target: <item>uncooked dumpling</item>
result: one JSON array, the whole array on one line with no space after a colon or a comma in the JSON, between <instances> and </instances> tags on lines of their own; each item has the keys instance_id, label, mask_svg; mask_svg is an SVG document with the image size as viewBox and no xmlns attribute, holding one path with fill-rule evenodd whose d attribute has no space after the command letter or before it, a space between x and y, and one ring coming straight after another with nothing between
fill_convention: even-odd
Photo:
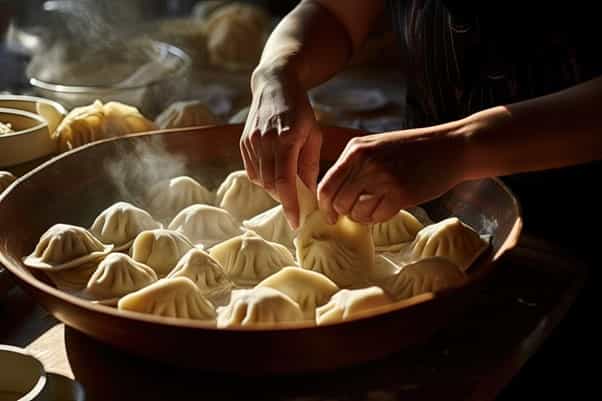
<instances>
[{"instance_id":1,"label":"uncooked dumpling","mask_svg":"<svg viewBox=\"0 0 602 401\"><path fill-rule=\"evenodd\" d=\"M161 225L153 219L149 213L127 202L118 202L113 205L101 213L95 220L90 229L95 236L104 243L113 244L115 251L123 250L129 248L138 234L143 231L161 228Z\"/></svg>"},{"instance_id":2,"label":"uncooked dumpling","mask_svg":"<svg viewBox=\"0 0 602 401\"><path fill-rule=\"evenodd\" d=\"M218 308L217 327L247 326L261 325L300 321L304 319L303 314L298 304L288 296L281 292L269 287L259 287L248 290L243 290L235 291L232 296L230 302L227 306Z\"/></svg>"},{"instance_id":3,"label":"uncooked dumpling","mask_svg":"<svg viewBox=\"0 0 602 401\"><path fill-rule=\"evenodd\" d=\"M16 180L16 178L12 173L5 171L0 171L0 193L2 193L11 184Z\"/></svg>"},{"instance_id":4,"label":"uncooked dumpling","mask_svg":"<svg viewBox=\"0 0 602 401\"><path fill-rule=\"evenodd\" d=\"M212 113L206 105L199 101L194 100L192 101L181 101L173 103L158 116L155 120L156 125L161 129L178 128L192 127L210 125L215 125L219 123L219 119Z\"/></svg>"},{"instance_id":5,"label":"uncooked dumpling","mask_svg":"<svg viewBox=\"0 0 602 401\"><path fill-rule=\"evenodd\" d=\"M185 277L179 277L170 279L162 279L142 289L127 295L119 300L117 309L156 315L165 317L204 320L213 320L216 316L215 310L213 306L200 292L196 285L189 279Z\"/></svg>"},{"instance_id":6,"label":"uncooked dumpling","mask_svg":"<svg viewBox=\"0 0 602 401\"><path fill-rule=\"evenodd\" d=\"M136 238L131 248L132 256L134 260L145 264L153 269L159 277L166 276L175 266L182 256L194 247L184 235L178 232L164 229L157 229L142 232Z\"/></svg>"},{"instance_id":7,"label":"uncooked dumpling","mask_svg":"<svg viewBox=\"0 0 602 401\"><path fill-rule=\"evenodd\" d=\"M186 277L192 280L196 285L204 296L211 298L218 297L231 290L233 286L232 281L227 278L223 269L219 263L207 253L199 249L193 248L184 255L167 277L169 279L179 277Z\"/></svg>"},{"instance_id":8,"label":"uncooked dumpling","mask_svg":"<svg viewBox=\"0 0 602 401\"><path fill-rule=\"evenodd\" d=\"M241 234L242 231L234 217L230 213L223 209L207 205L196 204L188 207L181 211L173 220L169 225L169 229L180 232L186 236L193 244L200 244L207 248Z\"/></svg>"},{"instance_id":9,"label":"uncooked dumpling","mask_svg":"<svg viewBox=\"0 0 602 401\"><path fill-rule=\"evenodd\" d=\"M317 324L320 325L348 320L361 313L366 312L378 307L392 303L390 297L379 287L374 286L366 288L353 290L343 289L334 295L327 304L316 309L316 316Z\"/></svg>"},{"instance_id":10,"label":"uncooked dumpling","mask_svg":"<svg viewBox=\"0 0 602 401\"><path fill-rule=\"evenodd\" d=\"M51 137L58 141L60 151L65 151L99 140L128 134L153 130L157 127L142 115L136 108L116 102L111 102L104 104L98 100L91 105L74 108L61 122Z\"/></svg>"},{"instance_id":11,"label":"uncooked dumpling","mask_svg":"<svg viewBox=\"0 0 602 401\"><path fill-rule=\"evenodd\" d=\"M295 261L289 250L285 247L277 243L268 241L251 232L248 232L244 234L221 243L211 249L210 255L218 261L224 269L228 277L238 285L243 286L251 286L256 284L270 275L287 266L291 266L295 265Z\"/></svg>"},{"instance_id":12,"label":"uncooked dumpling","mask_svg":"<svg viewBox=\"0 0 602 401\"><path fill-rule=\"evenodd\" d=\"M185 176L181 176L165 180L156 184L148 191L147 196L151 213L159 219L171 219L182 210L187 207L194 204L212 204L214 198L211 192L191 177Z\"/></svg>"},{"instance_id":13,"label":"uncooked dumpling","mask_svg":"<svg viewBox=\"0 0 602 401\"><path fill-rule=\"evenodd\" d=\"M236 218L241 221L251 218L277 205L277 203L264 189L256 185L250 181L245 171L237 171L230 174L220 186L217 191L217 202L220 207L227 210Z\"/></svg>"},{"instance_id":14,"label":"uncooked dumpling","mask_svg":"<svg viewBox=\"0 0 602 401\"><path fill-rule=\"evenodd\" d=\"M465 282L466 276L456 265L447 259L440 257L430 257L404 266L399 273L392 276L383 282L382 285L393 298L397 300L409 298L423 293L439 291L448 288L461 286Z\"/></svg>"},{"instance_id":15,"label":"uncooked dumpling","mask_svg":"<svg viewBox=\"0 0 602 401\"><path fill-rule=\"evenodd\" d=\"M316 307L323 305L339 290L338 286L332 281L322 274L297 267L286 267L258 284L256 288L263 287L268 287L273 288L287 295L296 302L297 302L303 313L306 320L314 320Z\"/></svg>"},{"instance_id":16,"label":"uncooked dumpling","mask_svg":"<svg viewBox=\"0 0 602 401\"><path fill-rule=\"evenodd\" d=\"M377 251L388 251L396 249L400 249L401 244L407 242L411 241L415 238L417 233L423 228L423 225L411 214L401 209L395 216L384 222L372 225L372 233L375 246Z\"/></svg>"},{"instance_id":17,"label":"uncooked dumpling","mask_svg":"<svg viewBox=\"0 0 602 401\"><path fill-rule=\"evenodd\" d=\"M229 5L220 7L217 11L211 13L207 21L206 27L207 47L211 64L233 70L253 68L259 61L269 30L270 20L267 14L261 9L252 5L241 3L234 3Z\"/></svg>"},{"instance_id":18,"label":"uncooked dumpling","mask_svg":"<svg viewBox=\"0 0 602 401\"><path fill-rule=\"evenodd\" d=\"M158 279L154 270L142 263L136 261L127 255L122 253L112 253L103 260L89 280L83 293L87 298L95 300L104 301L116 300L125 295L145 287Z\"/></svg>"},{"instance_id":19,"label":"uncooked dumpling","mask_svg":"<svg viewBox=\"0 0 602 401\"><path fill-rule=\"evenodd\" d=\"M24 264L33 268L54 270L58 270L72 268L98 258L107 254L112 250L113 245L105 245L93 236L89 231L84 228L76 226L64 224L56 224L46 231L41 237L33 253L24 259Z\"/></svg>"},{"instance_id":20,"label":"uncooked dumpling","mask_svg":"<svg viewBox=\"0 0 602 401\"><path fill-rule=\"evenodd\" d=\"M76 267L62 270L46 270L45 273L55 285L58 289L69 292L74 292L79 291L85 288L90 278L96 270L103 257L103 255L97 259L89 261Z\"/></svg>"},{"instance_id":21,"label":"uncooked dumpling","mask_svg":"<svg viewBox=\"0 0 602 401\"><path fill-rule=\"evenodd\" d=\"M295 232L289 225L281 205L280 205L263 212L248 220L243 221L243 226L248 229L255 232L265 239L271 241L279 243L290 249L294 249L293 241L295 237Z\"/></svg>"},{"instance_id":22,"label":"uncooked dumpling","mask_svg":"<svg viewBox=\"0 0 602 401\"><path fill-rule=\"evenodd\" d=\"M427 226L420 231L411 245L408 251L410 260L417 260L429 257L438 256L444 257L450 260L459 267L462 271L466 271L470 266L487 247L487 242L482 239L478 233L455 217L451 217L432 225Z\"/></svg>"}]
</instances>

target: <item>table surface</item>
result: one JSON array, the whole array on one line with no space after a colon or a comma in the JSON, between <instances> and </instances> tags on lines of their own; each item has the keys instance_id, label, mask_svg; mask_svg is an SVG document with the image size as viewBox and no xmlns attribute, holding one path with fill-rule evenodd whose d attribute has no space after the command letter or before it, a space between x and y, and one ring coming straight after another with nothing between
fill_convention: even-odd
<instances>
[{"instance_id":1,"label":"table surface","mask_svg":"<svg viewBox=\"0 0 602 401\"><path fill-rule=\"evenodd\" d=\"M47 370L74 378L84 385L88 400L132 400L199 399L222 400L252 399L300 401L365 400L375 401L444 399L451 400L493 400L549 335L573 302L587 275L587 267L564 255L542 241L524 235L518 248L508 254L464 316L439 332L424 345L401 351L385 360L325 374L278 377L249 378L200 371L182 370L147 361L104 345L60 323L32 301L27 294L16 288L0 299L0 342L27 348L42 360Z\"/></svg>"}]
</instances>

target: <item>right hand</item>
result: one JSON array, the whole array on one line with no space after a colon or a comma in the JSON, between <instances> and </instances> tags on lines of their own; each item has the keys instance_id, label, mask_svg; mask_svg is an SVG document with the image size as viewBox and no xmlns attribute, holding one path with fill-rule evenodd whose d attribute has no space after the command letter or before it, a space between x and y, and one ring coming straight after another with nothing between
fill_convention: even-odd
<instances>
[{"instance_id":1,"label":"right hand","mask_svg":"<svg viewBox=\"0 0 602 401\"><path fill-rule=\"evenodd\" d=\"M250 179L264 188L282 203L286 217L293 228L297 228L299 223L299 209L296 186L296 176L299 175L303 182L315 193L317 183L322 137L306 92L295 76L282 70L266 69L258 67L253 74L251 82L253 97L249 112L240 142L240 148L245 168Z\"/></svg>"}]
</instances>

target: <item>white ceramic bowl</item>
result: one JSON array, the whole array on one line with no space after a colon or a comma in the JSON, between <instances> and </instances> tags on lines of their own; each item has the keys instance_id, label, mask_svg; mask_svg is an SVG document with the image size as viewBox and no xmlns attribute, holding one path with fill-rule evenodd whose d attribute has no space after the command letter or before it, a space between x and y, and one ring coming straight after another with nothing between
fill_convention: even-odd
<instances>
[{"instance_id":1,"label":"white ceramic bowl","mask_svg":"<svg viewBox=\"0 0 602 401\"><path fill-rule=\"evenodd\" d=\"M0 399L5 400L21 400L25 401L40 400L44 398L42 394L46 386L47 381L47 377L41 362L25 350L16 347L5 345L0 345Z\"/></svg>"}]
</instances>

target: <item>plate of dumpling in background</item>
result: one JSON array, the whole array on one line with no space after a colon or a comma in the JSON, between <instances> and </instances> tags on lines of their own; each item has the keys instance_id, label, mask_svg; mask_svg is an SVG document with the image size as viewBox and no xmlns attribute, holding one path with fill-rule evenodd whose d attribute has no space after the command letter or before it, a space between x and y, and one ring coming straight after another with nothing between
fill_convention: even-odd
<instances>
[{"instance_id":1,"label":"plate of dumpling in background","mask_svg":"<svg viewBox=\"0 0 602 401\"><path fill-rule=\"evenodd\" d=\"M497 180L489 179L463 183L437 200L402 212L387 222L365 227L343 216L335 225L327 225L312 193L298 180L301 226L295 233L288 225L278 202L250 181L242 169L238 146L241 124L215 127L171 130L103 140L62 155L26 175L0 197L0 261L5 264L16 280L56 317L68 325L106 343L156 360L203 369L251 374L320 371L373 360L426 340L468 307L479 286L501 256L516 244L522 226L519 207L512 193ZM324 127L323 167L330 165L357 130ZM114 163L119 165L128 183L116 182ZM159 154L152 154L146 143L162 143ZM135 163L120 164L125 154Z\"/></svg>"}]
</instances>

